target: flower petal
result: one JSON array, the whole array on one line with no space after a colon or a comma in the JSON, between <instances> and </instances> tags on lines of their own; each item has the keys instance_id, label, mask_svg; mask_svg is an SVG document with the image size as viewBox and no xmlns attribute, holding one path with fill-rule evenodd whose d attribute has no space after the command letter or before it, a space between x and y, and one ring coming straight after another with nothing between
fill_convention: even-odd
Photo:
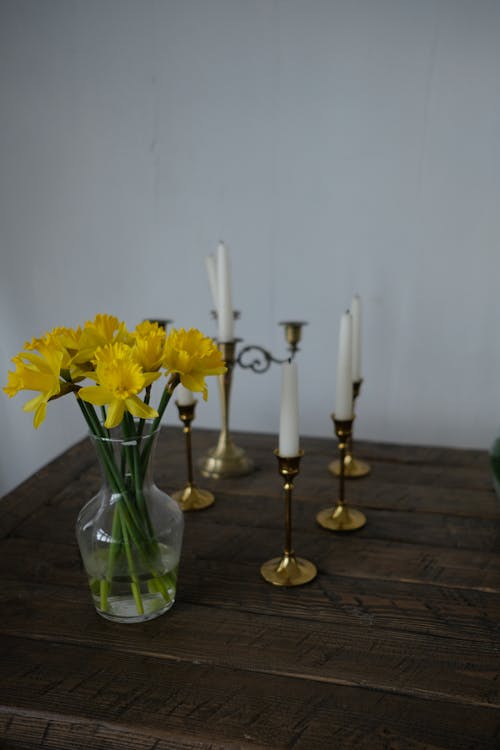
<instances>
[{"instance_id":1,"label":"flower petal","mask_svg":"<svg viewBox=\"0 0 500 750\"><path fill-rule=\"evenodd\" d=\"M158 412L154 408L147 405L137 396L133 395L125 399L125 404L128 411L134 416L145 419L153 418L158 416Z\"/></svg>"},{"instance_id":2,"label":"flower petal","mask_svg":"<svg viewBox=\"0 0 500 750\"><path fill-rule=\"evenodd\" d=\"M87 386L81 388L78 392L78 396L83 400L98 406L102 406L111 402L114 398L113 394L108 390L100 386Z\"/></svg>"},{"instance_id":3,"label":"flower petal","mask_svg":"<svg viewBox=\"0 0 500 750\"><path fill-rule=\"evenodd\" d=\"M109 405L107 417L105 423L106 428L110 429L119 425L122 420L125 409L125 405L123 400L119 399L114 399Z\"/></svg>"}]
</instances>

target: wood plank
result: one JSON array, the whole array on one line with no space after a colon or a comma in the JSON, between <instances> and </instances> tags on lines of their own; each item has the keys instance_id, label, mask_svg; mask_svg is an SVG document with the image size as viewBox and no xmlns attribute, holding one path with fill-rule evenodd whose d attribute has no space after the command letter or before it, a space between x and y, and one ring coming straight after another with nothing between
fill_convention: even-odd
<instances>
[{"instance_id":1,"label":"wood plank","mask_svg":"<svg viewBox=\"0 0 500 750\"><path fill-rule=\"evenodd\" d=\"M207 740L207 725L211 742L227 747L235 744L304 750L332 747L371 749L392 747L461 748L480 747L485 750L499 746L499 710L481 706L465 706L393 693L382 698L380 691L271 675L265 680L257 673L183 662L140 654L122 654L119 660L101 650L42 643L27 644L20 639L8 638L1 645L0 700L13 714L36 704L38 711L57 718L77 717L123 729L129 726L132 732ZM134 747L125 738L124 750Z\"/></svg>"},{"instance_id":2,"label":"wood plank","mask_svg":"<svg viewBox=\"0 0 500 750\"><path fill-rule=\"evenodd\" d=\"M475 517L468 511L467 515L450 514L440 510L439 503L429 512L421 508L393 510L394 502L390 497L391 509L369 508L353 499L348 504L365 509L368 520L366 526L355 534L361 539L380 539L427 545L487 551L500 550L500 504L498 504L498 517ZM51 498L49 506L45 505L38 509L33 509L25 521L11 531L17 536L50 539L56 542L65 541L66 529L73 528L79 511L98 489L100 484L99 474L90 472L80 476ZM279 484L274 493L252 495L219 488L216 491L216 504L202 513L190 514L186 516L187 521L201 530L206 523L231 524L237 523L244 526L266 527L278 529L283 526L283 496ZM330 491L313 498L309 495L305 500L294 495L293 504L293 523L295 529L314 531L319 535L325 532L316 525L315 516L322 508L334 505L337 496ZM470 496L466 506L471 507Z\"/></svg>"},{"instance_id":3,"label":"wood plank","mask_svg":"<svg viewBox=\"0 0 500 750\"><path fill-rule=\"evenodd\" d=\"M279 602L275 601L273 615L223 610L222 606L210 607L188 604L180 598L171 612L151 625L133 627L110 625L95 614L87 593L79 589L6 583L0 596L1 607L10 610L9 622L0 622L0 633L75 645L83 644L118 652L133 652L166 658L275 675L298 677L307 681L356 685L389 692L469 705L500 707L500 686L497 680L500 663L495 639L474 641L463 636L459 627L449 633L454 637L433 636L429 633L397 629L386 620L386 627L380 627L368 618L352 617L344 627L334 629L309 613L309 619L297 619L279 613Z\"/></svg>"},{"instance_id":4,"label":"wood plank","mask_svg":"<svg viewBox=\"0 0 500 750\"><path fill-rule=\"evenodd\" d=\"M318 504L306 507L296 503L294 515L302 524L296 523L294 536L297 553L310 559L319 565L321 572L351 576L430 583L441 586L478 589L492 592L500 590L500 557L499 546L500 528L498 524L485 526L480 522L443 518L440 525L432 515L423 523L421 514L414 520L408 513L404 524L398 523L395 515L385 515L377 525L377 512L373 511L365 528L353 534L336 534L317 527L314 519ZM282 500L268 502L268 512L255 513L256 501L221 497L213 508L186 516L184 554L194 554L200 558L232 562L238 560L259 564L281 553L283 544ZM27 539L39 539L47 542L66 543L73 540L73 528L78 510L71 509L71 494L67 504L58 508L57 513L43 512L33 514L15 533ZM246 519L247 523L231 523L231 518ZM380 538L374 538L378 527ZM309 519L306 528L304 515Z\"/></svg>"},{"instance_id":5,"label":"wood plank","mask_svg":"<svg viewBox=\"0 0 500 750\"><path fill-rule=\"evenodd\" d=\"M153 732L146 730L139 732L127 727L116 726L104 721L93 721L85 717L75 716L66 717L45 711L6 709L0 707L0 735L2 750L46 750L112 750L193 750L236 750L248 748L259 750L257 745L225 743L221 744L182 736L175 732L166 737L166 730Z\"/></svg>"},{"instance_id":6,"label":"wood plank","mask_svg":"<svg viewBox=\"0 0 500 750\"><path fill-rule=\"evenodd\" d=\"M196 555L184 555L181 563L179 596L181 602L244 612L309 619L342 629L349 628L357 621L373 626L444 637L485 641L489 643L500 638L500 597L495 593L401 581L395 578L388 580L321 573L317 581L297 591L272 589L260 578L259 565L237 560L232 561L199 559ZM71 587L86 592L86 582L76 545L55 545L27 540L9 539L0 544L0 577L4 583L13 585L12 591L16 591L16 585L25 581L32 584ZM11 614L12 601L8 607Z\"/></svg>"}]
</instances>

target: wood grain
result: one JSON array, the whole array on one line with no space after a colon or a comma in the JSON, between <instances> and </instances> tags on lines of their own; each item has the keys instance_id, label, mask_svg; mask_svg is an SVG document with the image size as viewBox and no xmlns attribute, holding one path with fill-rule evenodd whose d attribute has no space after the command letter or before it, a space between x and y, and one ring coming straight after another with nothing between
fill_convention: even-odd
<instances>
[{"instance_id":1,"label":"wood grain","mask_svg":"<svg viewBox=\"0 0 500 750\"><path fill-rule=\"evenodd\" d=\"M84 440L28 480L2 501L0 552L0 747L6 750L63 749L150 750L297 748L303 750L338 748L412 748L500 748L500 506L491 487L488 458L483 451L358 443L355 450L373 465L370 477L348 483L348 501L363 508L369 520L365 528L353 534L331 534L315 524L316 512L335 502L336 481L327 470L335 442L313 438L303 440L306 453L293 495L294 540L297 553L316 562L318 579L299 589L276 589L260 579L259 564L283 550L283 497L274 455L275 437L241 433L234 438L253 455L259 470L244 479L199 482L216 493L216 504L203 512L187 514L177 602L169 614L144 625L114 625L95 615L73 534L77 512L99 486L100 476L90 446ZM162 433L156 461L157 482L171 492L185 483L185 461L181 431L171 427ZM199 430L192 441L199 455L215 442L215 432Z\"/></svg>"}]
</instances>

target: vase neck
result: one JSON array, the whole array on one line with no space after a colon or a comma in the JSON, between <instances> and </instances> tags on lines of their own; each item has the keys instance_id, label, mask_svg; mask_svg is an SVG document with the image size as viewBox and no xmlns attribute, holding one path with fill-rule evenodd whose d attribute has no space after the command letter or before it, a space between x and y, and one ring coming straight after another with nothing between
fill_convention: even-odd
<instances>
[{"instance_id":1,"label":"vase neck","mask_svg":"<svg viewBox=\"0 0 500 750\"><path fill-rule=\"evenodd\" d=\"M152 466L159 433L159 429L153 432L149 430L150 425L145 423L141 432L139 422L135 434L130 434L125 437L122 430L109 431L109 436L104 437L91 434L90 436L98 457L104 481L114 493L121 493L125 490L129 491L135 488L144 487L153 483Z\"/></svg>"}]
</instances>

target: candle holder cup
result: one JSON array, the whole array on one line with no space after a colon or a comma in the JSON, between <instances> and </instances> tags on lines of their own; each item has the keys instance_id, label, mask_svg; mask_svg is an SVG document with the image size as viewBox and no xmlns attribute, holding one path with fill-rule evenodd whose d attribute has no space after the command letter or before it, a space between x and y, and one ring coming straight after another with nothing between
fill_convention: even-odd
<instances>
[{"instance_id":1,"label":"candle holder cup","mask_svg":"<svg viewBox=\"0 0 500 750\"><path fill-rule=\"evenodd\" d=\"M363 527L366 522L366 518L362 512L358 510L347 506L345 502L345 456L348 443L352 433L352 425L355 418L342 420L337 419L332 415L338 440L339 458L339 465L340 469L339 478L339 492L336 506L322 510L317 514L316 519L319 524L324 528L335 531L352 531Z\"/></svg>"},{"instance_id":2,"label":"candle holder cup","mask_svg":"<svg viewBox=\"0 0 500 750\"><path fill-rule=\"evenodd\" d=\"M285 493L285 544L282 556L271 559L262 565L260 571L262 576L267 582L277 586L284 586L288 587L302 585L311 581L317 576L317 568L313 563L303 558L296 557L292 547L292 534L291 505L293 485L293 481L299 472L300 461L303 455L301 450L297 456L289 457L281 456L276 449L274 453L278 460L279 472L283 478L283 486Z\"/></svg>"},{"instance_id":3,"label":"candle holder cup","mask_svg":"<svg viewBox=\"0 0 500 750\"><path fill-rule=\"evenodd\" d=\"M365 462L355 458L353 454L353 439L351 434L346 444L345 454L343 462L344 468L344 476L348 479L360 478L369 474L372 468ZM328 466L328 470L335 476L339 478L341 471L340 459L334 459ZM360 380L353 382L353 409L361 388L362 382L362 378Z\"/></svg>"},{"instance_id":4,"label":"candle holder cup","mask_svg":"<svg viewBox=\"0 0 500 750\"><path fill-rule=\"evenodd\" d=\"M184 489L177 491L172 494L173 499L177 502L183 511L189 511L200 510L211 506L214 502L214 495L210 492L206 490L198 488L195 484L193 478L193 470L191 436L191 424L194 418L195 413L196 401L191 404L184 405L176 402L180 419L183 424L183 430L186 440L186 450L188 474L188 480Z\"/></svg>"}]
</instances>

